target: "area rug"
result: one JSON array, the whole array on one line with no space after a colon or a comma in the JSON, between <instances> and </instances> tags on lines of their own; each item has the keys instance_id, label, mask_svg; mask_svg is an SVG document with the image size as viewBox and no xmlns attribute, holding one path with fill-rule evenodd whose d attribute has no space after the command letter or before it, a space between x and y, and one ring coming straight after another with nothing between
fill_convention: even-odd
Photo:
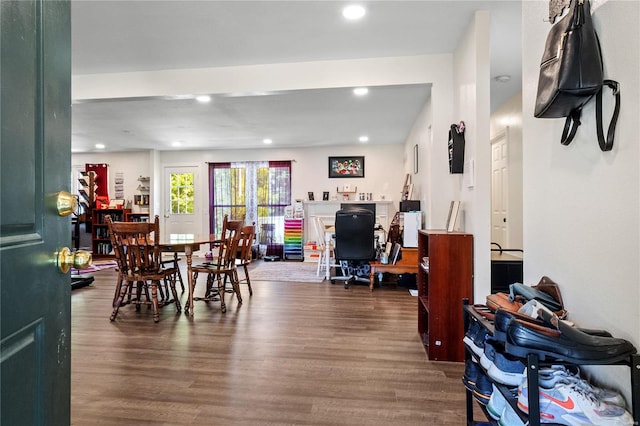
<instances>
[{"instance_id":1,"label":"area rug","mask_svg":"<svg viewBox=\"0 0 640 426\"><path fill-rule=\"evenodd\" d=\"M113 268L117 267L117 262L114 260L93 260L92 265L87 268L82 270L78 270L74 268L71 269L71 275L86 274L106 269Z\"/></svg>"},{"instance_id":2,"label":"area rug","mask_svg":"<svg viewBox=\"0 0 640 426\"><path fill-rule=\"evenodd\" d=\"M290 282L295 282L318 283L322 282L324 277L316 275L317 263L313 262L287 261L277 261L273 262L257 261L255 266L249 271L250 277L252 281L267 281Z\"/></svg>"}]
</instances>

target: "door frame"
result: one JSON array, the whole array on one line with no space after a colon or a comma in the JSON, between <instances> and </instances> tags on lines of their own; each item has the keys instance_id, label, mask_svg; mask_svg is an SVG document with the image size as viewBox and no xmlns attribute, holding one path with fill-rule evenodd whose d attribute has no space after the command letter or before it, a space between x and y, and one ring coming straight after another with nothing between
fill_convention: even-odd
<instances>
[{"instance_id":1,"label":"door frame","mask_svg":"<svg viewBox=\"0 0 640 426\"><path fill-rule=\"evenodd\" d=\"M162 166L161 189L161 220L162 234L166 239L170 230L169 222L170 200L170 182L168 178L171 169L179 170L182 169L194 173L194 207L193 218L194 228L192 233L198 235L203 235L202 220L204 210L202 206L203 200L208 200L208 195L203 197L203 185L201 181L201 174L202 170L200 166L196 164L166 164Z\"/></svg>"},{"instance_id":2,"label":"door frame","mask_svg":"<svg viewBox=\"0 0 640 426\"><path fill-rule=\"evenodd\" d=\"M506 161L507 165L507 176L509 173L509 168L510 164L509 159L509 126L505 126L505 128L497 133L490 141L491 150L493 153L493 146L503 140L506 146L507 152ZM510 241L511 225L510 220L506 221L504 240L502 244L506 244L505 248L509 248ZM494 191L493 179L491 179L491 230L490 235L492 235L494 226L493 218L494 204L493 206L494 195L493 197ZM507 181L507 189L503 192L504 198L503 202L506 206L507 213L510 213L509 195L509 181ZM494 160L492 154L491 159L491 171L493 171Z\"/></svg>"}]
</instances>

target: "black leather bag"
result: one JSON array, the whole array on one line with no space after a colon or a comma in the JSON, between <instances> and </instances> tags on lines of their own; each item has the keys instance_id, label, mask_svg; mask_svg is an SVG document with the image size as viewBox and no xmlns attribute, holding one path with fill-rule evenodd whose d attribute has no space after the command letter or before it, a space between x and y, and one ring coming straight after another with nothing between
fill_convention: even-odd
<instances>
[{"instance_id":1,"label":"black leather bag","mask_svg":"<svg viewBox=\"0 0 640 426\"><path fill-rule=\"evenodd\" d=\"M534 116L538 118L557 118L566 117L561 143L566 146L571 143L580 124L581 111L583 106L596 96L596 113L598 142L602 151L612 150L619 108L619 82L603 79L603 62L598 38L591 19L589 0L572 0L568 13L557 24L553 25L547 39L541 63ZM610 87L615 97L615 107L608 130L606 140L603 133L602 118L602 91L604 87Z\"/></svg>"}]
</instances>

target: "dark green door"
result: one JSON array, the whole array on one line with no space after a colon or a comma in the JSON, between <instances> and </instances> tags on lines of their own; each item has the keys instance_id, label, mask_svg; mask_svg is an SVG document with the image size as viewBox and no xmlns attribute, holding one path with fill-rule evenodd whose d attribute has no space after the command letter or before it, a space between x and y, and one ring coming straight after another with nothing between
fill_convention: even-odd
<instances>
[{"instance_id":1,"label":"dark green door","mask_svg":"<svg viewBox=\"0 0 640 426\"><path fill-rule=\"evenodd\" d=\"M71 228L69 217L58 217L53 194L63 190L70 191L70 45L70 5L67 1L39 0L0 1L0 257L0 401L0 424L5 425L64 425L70 423L70 276L59 272L54 261L54 252L70 243Z\"/></svg>"}]
</instances>

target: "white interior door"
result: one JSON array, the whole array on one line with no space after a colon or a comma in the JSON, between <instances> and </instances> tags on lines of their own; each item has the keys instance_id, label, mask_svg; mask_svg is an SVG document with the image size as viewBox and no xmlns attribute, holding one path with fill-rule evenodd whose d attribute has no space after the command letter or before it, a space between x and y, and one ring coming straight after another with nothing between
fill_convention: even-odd
<instances>
[{"instance_id":1,"label":"white interior door","mask_svg":"<svg viewBox=\"0 0 640 426\"><path fill-rule=\"evenodd\" d=\"M492 140L492 170L492 200L491 207L492 211L491 222L492 224L491 241L499 244L504 248L508 248L508 234L509 230L508 213L508 133L505 131Z\"/></svg>"},{"instance_id":2,"label":"white interior door","mask_svg":"<svg viewBox=\"0 0 640 426\"><path fill-rule=\"evenodd\" d=\"M198 174L198 168L195 166L183 166L181 167L165 167L164 172L163 189L164 234L166 238L169 234L201 234L199 215L200 210L199 201L202 197L202 194L198 194L197 185L199 181Z\"/></svg>"}]
</instances>

